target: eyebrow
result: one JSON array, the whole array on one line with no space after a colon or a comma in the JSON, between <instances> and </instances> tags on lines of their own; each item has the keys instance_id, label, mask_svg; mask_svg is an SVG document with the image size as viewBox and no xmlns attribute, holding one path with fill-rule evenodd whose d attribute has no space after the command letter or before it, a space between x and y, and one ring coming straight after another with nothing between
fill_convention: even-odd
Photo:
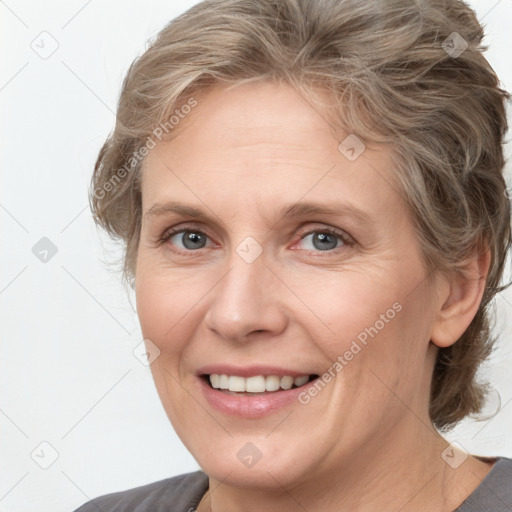
<instances>
[{"instance_id":1,"label":"eyebrow","mask_svg":"<svg viewBox=\"0 0 512 512\"><path fill-rule=\"evenodd\" d=\"M310 215L322 215L351 217L363 224L369 224L373 221L371 216L362 210L348 203L336 203L332 204L309 202L300 202L284 205L277 213L276 219L304 217ZM175 213L183 216L207 220L213 217L206 210L194 206L188 205L173 201L162 203L155 203L144 213L144 217L149 218L157 218L171 213Z\"/></svg>"}]
</instances>

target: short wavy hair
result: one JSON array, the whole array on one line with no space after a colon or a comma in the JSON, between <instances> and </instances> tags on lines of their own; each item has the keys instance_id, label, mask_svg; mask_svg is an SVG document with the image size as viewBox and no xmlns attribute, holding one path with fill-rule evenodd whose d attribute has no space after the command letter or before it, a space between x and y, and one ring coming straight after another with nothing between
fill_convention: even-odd
<instances>
[{"instance_id":1,"label":"short wavy hair","mask_svg":"<svg viewBox=\"0 0 512 512\"><path fill-rule=\"evenodd\" d=\"M167 25L132 64L124 80L118 106L116 125L99 152L91 184L90 202L95 222L124 245L124 276L133 286L142 215L140 181L145 155L162 137L171 138L179 128L179 119L192 108L202 92L216 84L238 84L265 79L283 81L320 106L333 123L356 135L365 143L388 143L396 163L396 175L417 231L427 269L460 272L469 256L491 250L491 262L481 305L467 330L453 346L439 349L431 386L430 417L437 429L446 430L466 416L480 411L485 398L486 386L477 380L477 370L493 348L491 300L500 291L506 256L511 243L510 205L503 176L503 142L507 130L506 103L510 95L500 87L498 78L483 54L483 30L473 10L461 0L208 0L199 3Z\"/></svg>"}]
</instances>

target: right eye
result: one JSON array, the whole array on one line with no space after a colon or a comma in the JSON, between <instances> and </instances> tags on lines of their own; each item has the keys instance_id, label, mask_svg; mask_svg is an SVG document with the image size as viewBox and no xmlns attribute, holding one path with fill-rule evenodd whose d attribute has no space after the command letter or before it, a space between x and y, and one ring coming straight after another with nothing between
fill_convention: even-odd
<instances>
[{"instance_id":1,"label":"right eye","mask_svg":"<svg viewBox=\"0 0 512 512\"><path fill-rule=\"evenodd\" d=\"M208 238L206 234L198 230L186 229L178 229L180 230L171 229L166 232L162 238L161 243L170 243L171 245L176 247L181 251L189 252L204 248L206 245Z\"/></svg>"}]
</instances>

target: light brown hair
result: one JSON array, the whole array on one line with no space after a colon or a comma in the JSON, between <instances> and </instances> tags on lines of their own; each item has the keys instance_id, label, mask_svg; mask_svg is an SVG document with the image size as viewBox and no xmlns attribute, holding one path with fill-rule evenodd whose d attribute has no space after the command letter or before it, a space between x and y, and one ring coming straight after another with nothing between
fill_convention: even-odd
<instances>
[{"instance_id":1,"label":"light brown hair","mask_svg":"<svg viewBox=\"0 0 512 512\"><path fill-rule=\"evenodd\" d=\"M491 335L491 302L499 288L510 243L510 206L503 177L504 158L502 145L507 126L505 103L510 96L500 88L498 78L482 53L483 30L474 13L462 0L210 0L201 2L166 26L143 54L131 65L122 87L115 128L102 147L95 166L90 195L91 206L96 221L113 237L125 242L124 274L129 281L134 275L142 216L140 182L145 155L162 135L169 139L179 128L179 123L169 123L172 116L178 117L214 83L237 84L261 79L284 80L313 102L323 104L318 91L328 91L329 101L322 106L331 119L368 144L375 142L390 144L397 163L397 177L418 233L428 270L461 271L464 261L476 251L491 250L491 264L480 309L466 331L454 345L439 350L432 383L430 410L431 421L441 430L480 410L486 389L475 380L478 367L490 353L494 340Z\"/></svg>"}]
</instances>

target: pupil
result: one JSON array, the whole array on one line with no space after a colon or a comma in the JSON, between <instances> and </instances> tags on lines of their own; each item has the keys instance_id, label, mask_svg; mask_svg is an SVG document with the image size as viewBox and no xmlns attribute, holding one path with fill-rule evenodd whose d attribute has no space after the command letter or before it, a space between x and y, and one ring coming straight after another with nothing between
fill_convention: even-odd
<instances>
[{"instance_id":1,"label":"pupil","mask_svg":"<svg viewBox=\"0 0 512 512\"><path fill-rule=\"evenodd\" d=\"M315 248L322 250L336 248L337 240L335 236L329 234L323 233L319 233L314 236L313 241ZM321 243L319 248L315 242Z\"/></svg>"},{"instance_id":2,"label":"pupil","mask_svg":"<svg viewBox=\"0 0 512 512\"><path fill-rule=\"evenodd\" d=\"M185 247L189 249L193 249L202 248L205 244L205 238L203 235L196 233L191 232L183 235L183 243Z\"/></svg>"}]
</instances>

